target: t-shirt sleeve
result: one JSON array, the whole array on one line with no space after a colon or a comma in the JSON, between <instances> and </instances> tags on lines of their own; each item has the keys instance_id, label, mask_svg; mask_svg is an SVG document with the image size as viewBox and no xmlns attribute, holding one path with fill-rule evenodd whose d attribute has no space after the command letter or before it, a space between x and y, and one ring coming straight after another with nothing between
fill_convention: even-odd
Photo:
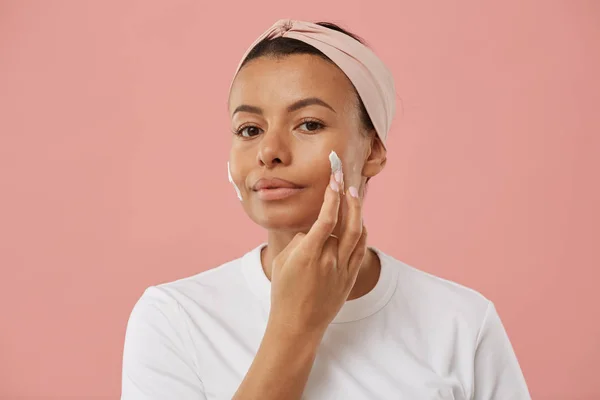
<instances>
[{"instance_id":1,"label":"t-shirt sleeve","mask_svg":"<svg viewBox=\"0 0 600 400\"><path fill-rule=\"evenodd\" d=\"M149 287L136 303L128 320L124 344L121 400L169 400L176 399L205 400L203 383L197 373L187 332L187 326L181 315L178 303L157 287Z\"/></svg>"},{"instance_id":2,"label":"t-shirt sleeve","mask_svg":"<svg viewBox=\"0 0 600 400\"><path fill-rule=\"evenodd\" d=\"M527 400L531 399L524 377L509 339L493 303L489 302L477 341L474 368L474 391L473 400Z\"/></svg>"}]
</instances>

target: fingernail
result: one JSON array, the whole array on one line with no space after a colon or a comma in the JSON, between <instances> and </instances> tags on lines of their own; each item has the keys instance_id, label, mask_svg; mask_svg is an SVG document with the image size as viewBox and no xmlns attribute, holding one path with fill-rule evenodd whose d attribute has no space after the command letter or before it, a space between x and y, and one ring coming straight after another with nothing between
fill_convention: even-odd
<instances>
[{"instance_id":1,"label":"fingernail","mask_svg":"<svg viewBox=\"0 0 600 400\"><path fill-rule=\"evenodd\" d=\"M352 186L349 187L349 192L352 197L357 198L358 198L358 191L356 187Z\"/></svg>"},{"instance_id":2,"label":"fingernail","mask_svg":"<svg viewBox=\"0 0 600 400\"><path fill-rule=\"evenodd\" d=\"M336 182L341 185L343 184L343 173L341 169L337 171L336 171L334 175Z\"/></svg>"},{"instance_id":3,"label":"fingernail","mask_svg":"<svg viewBox=\"0 0 600 400\"><path fill-rule=\"evenodd\" d=\"M339 185L333 177L330 180L330 186L334 191L339 192Z\"/></svg>"}]
</instances>

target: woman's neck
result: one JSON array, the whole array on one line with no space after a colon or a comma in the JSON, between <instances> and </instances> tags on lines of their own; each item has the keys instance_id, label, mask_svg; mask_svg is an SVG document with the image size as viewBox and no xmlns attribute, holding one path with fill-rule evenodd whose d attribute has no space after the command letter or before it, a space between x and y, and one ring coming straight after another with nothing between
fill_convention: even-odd
<instances>
[{"instance_id":1,"label":"woman's neck","mask_svg":"<svg viewBox=\"0 0 600 400\"><path fill-rule=\"evenodd\" d=\"M372 290L375 286L379 278L381 267L379 257L373 250L369 249L366 254L361 265L355 284L350 293L347 300L352 300L363 296ZM269 231L267 245L261 250L261 259L262 267L267 278L271 280L272 263L274 259L291 241L296 233L288 232L275 232Z\"/></svg>"}]
</instances>

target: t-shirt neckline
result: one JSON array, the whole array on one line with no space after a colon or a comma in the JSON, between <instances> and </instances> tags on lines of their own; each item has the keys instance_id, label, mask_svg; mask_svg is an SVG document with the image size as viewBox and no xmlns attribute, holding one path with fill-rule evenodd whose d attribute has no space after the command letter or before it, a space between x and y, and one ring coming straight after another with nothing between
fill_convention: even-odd
<instances>
[{"instance_id":1,"label":"t-shirt neckline","mask_svg":"<svg viewBox=\"0 0 600 400\"><path fill-rule=\"evenodd\" d=\"M379 278L374 288L366 294L356 299L346 301L342 308L331 323L335 324L357 321L366 318L374 314L383 308L390 300L396 288L398 271L393 264L388 256L376 248L369 247L376 253L380 260L381 268ZM261 260L261 251L267 244L263 243L242 257L242 271L253 293L256 295L268 312L270 308L271 282L266 276L263 270Z\"/></svg>"}]
</instances>

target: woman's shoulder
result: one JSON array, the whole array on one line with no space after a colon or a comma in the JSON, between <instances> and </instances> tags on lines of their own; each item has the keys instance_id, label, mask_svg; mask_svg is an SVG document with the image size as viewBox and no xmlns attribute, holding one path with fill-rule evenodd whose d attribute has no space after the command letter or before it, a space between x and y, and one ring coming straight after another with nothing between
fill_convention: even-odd
<instances>
[{"instance_id":1,"label":"woman's shoulder","mask_svg":"<svg viewBox=\"0 0 600 400\"><path fill-rule=\"evenodd\" d=\"M420 308L436 314L443 312L448 316L452 315L470 319L481 320L491 305L491 301L487 297L477 290L452 280L439 276L415 266L409 264L377 250L383 262L388 263L396 271L397 281L396 295L410 302L411 306Z\"/></svg>"},{"instance_id":2,"label":"woman's shoulder","mask_svg":"<svg viewBox=\"0 0 600 400\"><path fill-rule=\"evenodd\" d=\"M144 303L166 306L175 307L204 304L217 303L247 295L248 290L242 269L244 262L256 252L256 248L236 258L193 275L165 282L154 284L145 288L138 301Z\"/></svg>"}]
</instances>

